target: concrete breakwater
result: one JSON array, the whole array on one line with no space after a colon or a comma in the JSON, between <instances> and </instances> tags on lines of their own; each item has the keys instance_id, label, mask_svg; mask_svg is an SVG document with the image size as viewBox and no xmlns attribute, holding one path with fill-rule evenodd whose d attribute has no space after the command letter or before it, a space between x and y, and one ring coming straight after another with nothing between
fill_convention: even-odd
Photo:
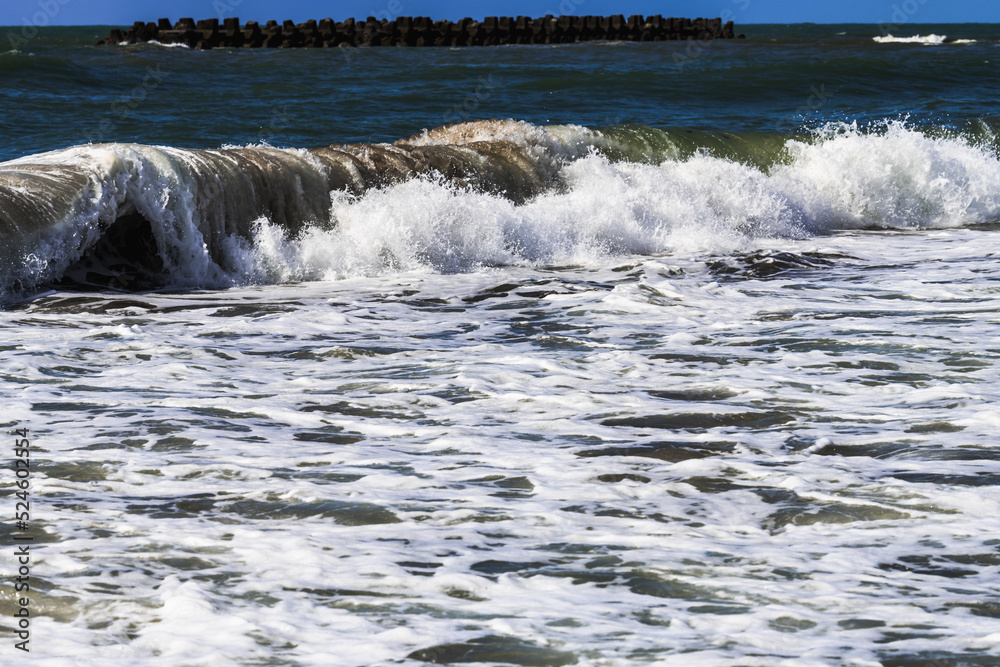
<instances>
[{"instance_id":1,"label":"concrete breakwater","mask_svg":"<svg viewBox=\"0 0 1000 667\"><path fill-rule=\"evenodd\" d=\"M487 17L480 22L467 17L457 21L433 21L428 17L401 17L391 20L369 17L362 22L352 18L339 23L329 18L297 24L289 20L283 22L269 21L263 26L252 20L241 26L239 18L200 20L184 18L173 24L167 19L147 23L137 22L128 30L114 29L98 45L131 44L154 41L166 44L182 44L195 49L236 48L351 47L356 46L488 46L515 44L559 44L586 41L661 41L729 39L737 37L731 20L723 25L722 18L665 18L661 16L556 16L548 15L542 18L516 17Z\"/></svg>"}]
</instances>

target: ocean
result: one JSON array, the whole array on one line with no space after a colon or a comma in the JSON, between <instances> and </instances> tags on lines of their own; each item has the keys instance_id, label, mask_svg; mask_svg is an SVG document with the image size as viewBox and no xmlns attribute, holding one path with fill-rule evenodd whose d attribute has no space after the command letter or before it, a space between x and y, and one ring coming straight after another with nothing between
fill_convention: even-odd
<instances>
[{"instance_id":1,"label":"ocean","mask_svg":"<svg viewBox=\"0 0 1000 667\"><path fill-rule=\"evenodd\" d=\"M1000 25L739 25L747 40L419 49L195 50L147 45L93 47L110 27L0 29L0 417L7 443L0 497L0 652L4 665L388 665L930 667L1000 665L1000 264Z\"/></svg>"}]
</instances>

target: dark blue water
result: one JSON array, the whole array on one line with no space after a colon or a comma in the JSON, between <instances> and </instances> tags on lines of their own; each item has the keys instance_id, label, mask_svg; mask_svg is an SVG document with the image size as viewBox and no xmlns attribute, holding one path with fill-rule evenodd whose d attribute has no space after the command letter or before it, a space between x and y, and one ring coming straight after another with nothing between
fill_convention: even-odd
<instances>
[{"instance_id":1,"label":"dark blue water","mask_svg":"<svg viewBox=\"0 0 1000 667\"><path fill-rule=\"evenodd\" d=\"M230 50L199 52L146 45L123 47L92 47L107 31L105 27L44 29L17 53L0 53L0 160L92 141L145 143L208 148L266 140L280 146L315 147L334 143L392 141L439 125L486 118L514 118L540 125L573 123L591 127L636 123L662 128L685 127L727 131L793 132L832 121L861 122L905 118L915 125L965 128L979 119L992 123L1000 95L999 28L993 25L910 25L898 31L902 36L939 35L954 39L975 39L974 44L876 44L879 26L859 25L758 26L743 27L749 39L700 43L633 43L503 47L478 49Z\"/></svg>"}]
</instances>

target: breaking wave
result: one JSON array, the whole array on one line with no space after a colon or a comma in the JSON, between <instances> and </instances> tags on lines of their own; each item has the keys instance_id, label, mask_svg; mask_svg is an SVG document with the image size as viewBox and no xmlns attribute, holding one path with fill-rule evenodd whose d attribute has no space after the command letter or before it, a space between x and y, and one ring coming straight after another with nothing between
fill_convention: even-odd
<instances>
[{"instance_id":1,"label":"breaking wave","mask_svg":"<svg viewBox=\"0 0 1000 667\"><path fill-rule=\"evenodd\" d=\"M0 286L9 298L57 281L131 289L161 286L214 287L243 283L330 279L405 271L459 272L512 264L584 263L608 256L743 250L761 238L800 237L861 228L919 229L976 224L1000 220L1000 162L993 148L962 136L922 132L895 121L872 129L836 124L808 136L668 130L637 126L590 129L577 126L537 126L517 121L481 121L433 129L393 144L349 145L307 150L254 146L201 150L122 144L80 146L0 163Z\"/></svg>"},{"instance_id":2,"label":"breaking wave","mask_svg":"<svg viewBox=\"0 0 1000 667\"><path fill-rule=\"evenodd\" d=\"M877 36L873 38L876 43L918 44L927 45L954 44L967 44L974 43L978 40L968 39L956 39L950 38L944 35L931 34L927 35L917 35L909 37L895 37L891 35Z\"/></svg>"}]
</instances>

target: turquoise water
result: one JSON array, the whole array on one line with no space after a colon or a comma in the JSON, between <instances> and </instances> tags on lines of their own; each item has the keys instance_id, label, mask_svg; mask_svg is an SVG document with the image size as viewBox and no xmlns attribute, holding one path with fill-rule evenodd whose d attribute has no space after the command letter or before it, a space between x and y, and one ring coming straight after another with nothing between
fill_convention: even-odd
<instances>
[{"instance_id":1,"label":"turquoise water","mask_svg":"<svg viewBox=\"0 0 1000 667\"><path fill-rule=\"evenodd\" d=\"M885 40L878 26L740 26L749 39L707 44L587 44L551 47L194 52L154 45L95 48L108 27L50 29L0 60L0 374L4 432L28 428L32 447L29 526L0 518L0 655L41 665L651 665L923 667L997 664L1000 581L998 423L1000 159L996 150L998 26L904 25ZM17 652L14 537L32 537L30 653ZM14 513L15 476L0 479L0 503Z\"/></svg>"}]
</instances>

